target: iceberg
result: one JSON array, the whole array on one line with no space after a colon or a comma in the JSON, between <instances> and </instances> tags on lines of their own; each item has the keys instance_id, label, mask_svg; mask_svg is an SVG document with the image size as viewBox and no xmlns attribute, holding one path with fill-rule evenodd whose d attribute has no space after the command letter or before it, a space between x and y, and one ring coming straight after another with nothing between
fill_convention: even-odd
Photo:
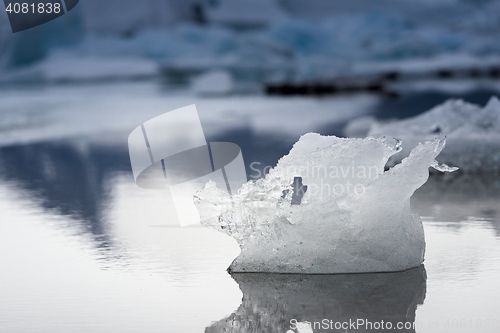
<instances>
[{"instance_id":1,"label":"iceberg","mask_svg":"<svg viewBox=\"0 0 500 333\"><path fill-rule=\"evenodd\" d=\"M371 137L396 137L411 146L430 139L439 134L447 136L447 146L440 156L440 160L446 163L451 163L459 167L465 173L500 173L500 100L496 97L491 97L486 106L482 107L457 99L451 99L418 116L402 120L386 122L373 121L370 125L365 125L368 129L366 134ZM369 123L369 119L364 118L346 126L346 133L358 136L360 125ZM389 165L393 165L409 154L409 148L404 148L402 152L393 156L389 161Z\"/></svg>"},{"instance_id":2,"label":"iceberg","mask_svg":"<svg viewBox=\"0 0 500 333\"><path fill-rule=\"evenodd\" d=\"M238 242L242 252L227 269L231 272L259 272L320 274L337 273L355 273L401 271L418 266L424 261L425 243L423 226L420 217L411 213L410 198L416 189L425 183L429 175L428 167L433 166L442 171L452 171L456 169L437 164L435 158L445 146L445 139L439 138L417 145L401 163L384 172L384 167L389 158L401 150L401 141L381 138L349 139L310 133L301 137L288 154L280 159L275 167L263 178L245 183L238 192L231 195L219 189L213 181L208 182L193 198L200 213L202 225L226 233Z\"/></svg>"}]
</instances>

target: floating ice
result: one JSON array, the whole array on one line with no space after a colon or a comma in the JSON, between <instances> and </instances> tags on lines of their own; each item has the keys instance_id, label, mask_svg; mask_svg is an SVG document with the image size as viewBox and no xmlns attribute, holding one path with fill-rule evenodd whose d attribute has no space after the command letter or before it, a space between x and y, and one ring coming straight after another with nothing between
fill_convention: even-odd
<instances>
[{"instance_id":1,"label":"floating ice","mask_svg":"<svg viewBox=\"0 0 500 333\"><path fill-rule=\"evenodd\" d=\"M409 154L408 146L413 146L420 142L428 140L439 134L447 135L447 147L440 155L440 160L446 163L456 165L463 171L472 173L485 172L500 172L500 102L497 97L492 97L484 108L458 100L449 100L416 117L387 123L373 122L369 128L367 135L373 137L383 136L401 138L406 144L406 148L400 153L392 157L389 164L393 165ZM347 132L353 134L356 123L347 127Z\"/></svg>"},{"instance_id":2,"label":"floating ice","mask_svg":"<svg viewBox=\"0 0 500 333\"><path fill-rule=\"evenodd\" d=\"M427 181L429 165L437 166L435 158L443 148L446 141L438 138L415 147L403 162L384 172L384 167L389 157L401 150L401 142L381 138L351 139L323 136L313 133L302 136L289 153L281 159L265 178L245 183L237 194L230 195L218 189L214 182L209 182L195 195L195 203L199 209L203 225L225 233L236 239L242 251L228 269L235 272L326 273L351 273L399 271L418 266L423 262L425 246L423 226L419 217L410 211L410 198L416 189Z\"/></svg>"}]
</instances>

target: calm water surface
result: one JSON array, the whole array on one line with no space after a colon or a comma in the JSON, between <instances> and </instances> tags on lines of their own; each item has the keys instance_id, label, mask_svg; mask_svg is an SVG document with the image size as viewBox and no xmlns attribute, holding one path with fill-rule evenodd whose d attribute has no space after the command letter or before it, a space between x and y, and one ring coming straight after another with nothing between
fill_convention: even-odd
<instances>
[{"instance_id":1,"label":"calm water surface","mask_svg":"<svg viewBox=\"0 0 500 333\"><path fill-rule=\"evenodd\" d=\"M412 207L423 217L427 243L426 261L422 267L400 273L348 275L319 275L227 274L225 270L239 250L237 244L224 235L198 227L179 228L163 192L140 189L133 182L126 145L128 133L140 123L175 108L196 102L208 141L233 141L241 146L247 167L254 161L264 166L274 164L302 134L310 131L339 135L344 124L354 117L372 113L380 118L409 116L428 107L426 103L437 103L448 95L438 92L409 94L398 100L387 100L375 96L363 95L318 99L296 98L286 99L261 96L241 96L218 98L199 98L184 92L166 91L157 85L144 83L91 86L0 90L0 332L286 332L290 327L290 320L305 321L364 319L371 321L416 322L416 332L499 332L500 270L500 180L494 175L435 175L413 196ZM491 92L471 91L467 96L479 103L485 103Z\"/></svg>"}]
</instances>

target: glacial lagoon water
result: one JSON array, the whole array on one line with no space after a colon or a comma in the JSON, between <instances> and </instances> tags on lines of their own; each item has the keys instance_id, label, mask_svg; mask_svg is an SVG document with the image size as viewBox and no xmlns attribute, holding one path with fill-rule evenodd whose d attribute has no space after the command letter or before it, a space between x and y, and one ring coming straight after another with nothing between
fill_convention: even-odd
<instances>
[{"instance_id":1,"label":"glacial lagoon water","mask_svg":"<svg viewBox=\"0 0 500 333\"><path fill-rule=\"evenodd\" d=\"M425 110L447 94L434 92L408 94L394 101L371 95L356 95L327 98L283 98L252 95L200 98L183 91L172 91L152 83L81 86L25 87L0 91L0 332L286 332L294 322L319 322L325 319L342 323L350 320L416 322L409 332L500 332L500 320L497 305L500 300L500 180L496 175L433 175L412 199L413 209L423 217L427 244L426 259L423 266L409 271L388 274L322 275L229 274L225 270L239 251L236 242L221 233L198 227L179 228L162 192L138 188L133 181L126 144L128 133L140 123L156 115L196 102L207 140L236 142L242 149L249 177L254 176L287 152L300 135L310 131L339 135L345 122L356 116L375 114L382 118L408 115ZM469 101L485 103L491 92L477 91L468 94ZM351 329L333 329L329 331L357 332Z\"/></svg>"}]
</instances>

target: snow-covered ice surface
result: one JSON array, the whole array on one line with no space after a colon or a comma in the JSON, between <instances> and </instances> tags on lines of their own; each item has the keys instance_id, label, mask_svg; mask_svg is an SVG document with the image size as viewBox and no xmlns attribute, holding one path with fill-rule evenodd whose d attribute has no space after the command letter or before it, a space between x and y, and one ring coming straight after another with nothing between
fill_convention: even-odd
<instances>
[{"instance_id":1,"label":"snow-covered ice surface","mask_svg":"<svg viewBox=\"0 0 500 333\"><path fill-rule=\"evenodd\" d=\"M225 233L236 239L241 249L241 254L234 260L229 269L233 272L326 273L351 273L399 271L418 266L424 261L425 243L423 227L420 218L410 211L410 198L416 189L425 183L429 174L429 165L446 172L454 169L437 163L435 159L444 147L445 141L439 138L417 145L402 163L385 172L384 167L390 156L401 150L401 142L382 139L347 139L310 133L303 136L293 147L263 179L248 182L232 196L218 189L214 182L210 182L195 195L195 203L198 207L203 225Z\"/></svg>"},{"instance_id":2,"label":"snow-covered ice surface","mask_svg":"<svg viewBox=\"0 0 500 333\"><path fill-rule=\"evenodd\" d=\"M492 97L486 106L482 107L459 100L449 100L418 116L397 121L379 122L367 117L352 122L348 124L345 131L347 135L356 136L362 136L363 129L367 130L367 135L371 137L380 137L397 138L406 143L401 153L395 155L389 160L389 165L393 165L409 154L410 148L419 142L423 142L432 138L439 134L447 137L447 146L440 155L440 161L458 166L464 172L476 173L487 172L500 173L500 102L497 97Z\"/></svg>"}]
</instances>

